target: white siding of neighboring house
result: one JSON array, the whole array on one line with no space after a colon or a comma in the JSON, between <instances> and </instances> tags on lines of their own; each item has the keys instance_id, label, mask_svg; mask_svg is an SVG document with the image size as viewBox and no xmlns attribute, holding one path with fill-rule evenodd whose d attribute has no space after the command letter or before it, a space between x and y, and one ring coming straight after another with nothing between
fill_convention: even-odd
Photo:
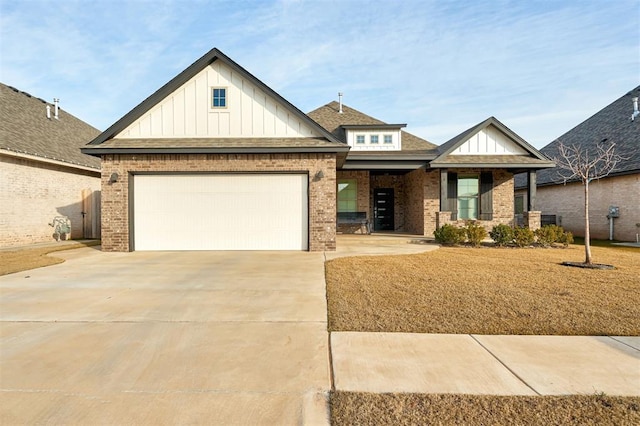
<instances>
[{"instance_id":1,"label":"white siding of neighboring house","mask_svg":"<svg viewBox=\"0 0 640 426\"><path fill-rule=\"evenodd\" d=\"M220 61L216 61L196 75L190 80L171 94L116 136L116 138L177 138L208 137L308 137L319 136L318 132L307 125L288 109ZM211 108L211 92L214 87L227 89L227 108Z\"/></svg>"},{"instance_id":2,"label":"white siding of neighboring house","mask_svg":"<svg viewBox=\"0 0 640 426\"><path fill-rule=\"evenodd\" d=\"M450 154L452 155L527 155L528 153L520 146L491 124L471 137Z\"/></svg>"}]
</instances>

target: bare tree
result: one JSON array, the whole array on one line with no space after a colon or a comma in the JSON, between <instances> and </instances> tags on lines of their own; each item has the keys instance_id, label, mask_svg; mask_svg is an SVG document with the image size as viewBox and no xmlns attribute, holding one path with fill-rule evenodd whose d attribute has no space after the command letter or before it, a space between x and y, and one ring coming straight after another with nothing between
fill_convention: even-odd
<instances>
[{"instance_id":1,"label":"bare tree","mask_svg":"<svg viewBox=\"0 0 640 426\"><path fill-rule=\"evenodd\" d=\"M594 149L588 149L575 145L567 146L561 143L558 145L558 154L554 159L558 168L558 172L565 182L578 180L584 185L584 201L585 223L584 239L585 241L585 264L592 264L590 241L589 204L589 185L591 181L603 178L609 175L615 168L619 162L626 159L615 153L615 143L611 142L606 145L606 139L596 145Z\"/></svg>"}]
</instances>

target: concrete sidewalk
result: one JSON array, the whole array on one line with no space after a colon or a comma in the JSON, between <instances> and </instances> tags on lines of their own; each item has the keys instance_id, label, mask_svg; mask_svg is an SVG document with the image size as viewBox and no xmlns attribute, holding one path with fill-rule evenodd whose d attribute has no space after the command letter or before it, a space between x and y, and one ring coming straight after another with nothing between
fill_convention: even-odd
<instances>
[{"instance_id":1,"label":"concrete sidewalk","mask_svg":"<svg viewBox=\"0 0 640 426\"><path fill-rule=\"evenodd\" d=\"M574 336L507 336L392 333L335 332L330 334L335 388L339 390L381 393L388 392L487 394L499 395L551 395L604 393L608 395L640 396L640 337Z\"/></svg>"}]
</instances>

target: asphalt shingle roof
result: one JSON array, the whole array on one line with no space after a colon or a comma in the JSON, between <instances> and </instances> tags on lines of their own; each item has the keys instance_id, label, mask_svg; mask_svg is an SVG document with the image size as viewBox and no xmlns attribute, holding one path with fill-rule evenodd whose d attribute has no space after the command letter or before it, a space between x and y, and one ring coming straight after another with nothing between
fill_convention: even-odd
<instances>
[{"instance_id":1,"label":"asphalt shingle roof","mask_svg":"<svg viewBox=\"0 0 640 426\"><path fill-rule=\"evenodd\" d=\"M550 143L540 150L548 157L553 158L558 155L558 148L560 144L570 147L575 145L587 151L593 151L600 142L607 144L611 142L616 143L615 152L626 159L618 164L611 176L640 172L640 116L636 117L634 121L630 120L633 110L632 97L640 97L640 85L627 93L589 118ZM556 170L542 170L537 172L537 185L561 184L563 180ZM526 185L524 177L516 176L516 187L522 187Z\"/></svg>"},{"instance_id":2,"label":"asphalt shingle roof","mask_svg":"<svg viewBox=\"0 0 640 426\"><path fill-rule=\"evenodd\" d=\"M306 114L330 132L337 138L346 143L346 135L344 129L340 126L347 125L386 125L387 123L358 111L343 104L343 113L339 113L339 102L333 101ZM402 146L401 153L434 153L437 146L408 132L402 131ZM349 156L360 155L371 155L372 152L356 152L349 152ZM397 152L388 151L379 153L381 156L398 154Z\"/></svg>"},{"instance_id":3,"label":"asphalt shingle roof","mask_svg":"<svg viewBox=\"0 0 640 426\"><path fill-rule=\"evenodd\" d=\"M0 149L86 167L100 170L100 159L81 153L80 148L100 134L98 130L88 124L59 108L59 120L54 119L54 108L51 104L51 119L46 118L46 107L47 103L43 100L4 84L0 83Z\"/></svg>"}]
</instances>

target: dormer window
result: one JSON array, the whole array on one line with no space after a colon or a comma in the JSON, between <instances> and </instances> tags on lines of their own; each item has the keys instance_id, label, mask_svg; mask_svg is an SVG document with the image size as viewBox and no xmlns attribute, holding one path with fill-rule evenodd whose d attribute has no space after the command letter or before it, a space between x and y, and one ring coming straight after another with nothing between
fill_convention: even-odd
<instances>
[{"instance_id":1,"label":"dormer window","mask_svg":"<svg viewBox=\"0 0 640 426\"><path fill-rule=\"evenodd\" d=\"M212 97L211 108L227 108L227 95L226 88L212 88Z\"/></svg>"},{"instance_id":2,"label":"dormer window","mask_svg":"<svg viewBox=\"0 0 640 426\"><path fill-rule=\"evenodd\" d=\"M346 141L353 151L402 151L402 140L401 129L407 125L403 124L389 124L381 123L379 124L345 124L340 126L345 132Z\"/></svg>"}]
</instances>

